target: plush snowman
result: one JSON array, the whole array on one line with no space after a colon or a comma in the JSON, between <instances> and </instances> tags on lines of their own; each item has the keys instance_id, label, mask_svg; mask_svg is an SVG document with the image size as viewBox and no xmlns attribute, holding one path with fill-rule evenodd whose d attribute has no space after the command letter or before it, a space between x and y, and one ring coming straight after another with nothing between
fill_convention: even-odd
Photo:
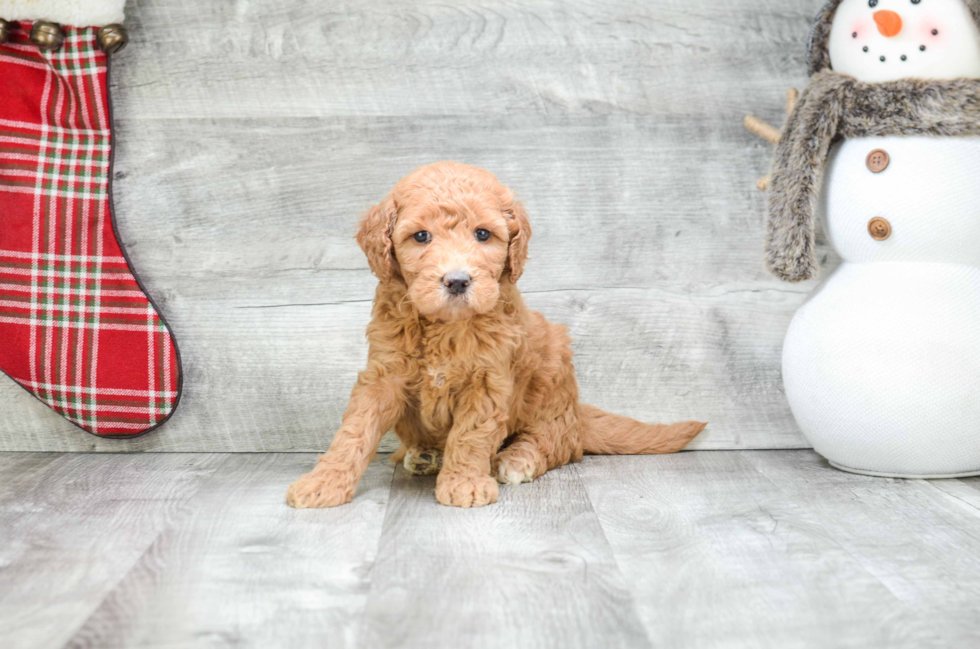
<instances>
[{"instance_id":1,"label":"plush snowman","mask_svg":"<svg viewBox=\"0 0 980 649\"><path fill-rule=\"evenodd\" d=\"M831 0L818 16L810 40L810 82L796 103L779 140L770 181L767 266L787 282L808 279L817 273L813 233L816 221L843 263L815 289L793 319L782 350L785 392L800 427L815 449L839 469L875 475L936 478L980 474L980 30L980 0Z\"/></svg>"}]
</instances>

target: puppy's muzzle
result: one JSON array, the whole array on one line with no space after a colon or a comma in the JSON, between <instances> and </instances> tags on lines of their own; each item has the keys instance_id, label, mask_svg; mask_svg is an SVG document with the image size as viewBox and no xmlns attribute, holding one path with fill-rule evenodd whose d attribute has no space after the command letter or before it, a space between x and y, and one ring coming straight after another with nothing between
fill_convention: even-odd
<instances>
[{"instance_id":1,"label":"puppy's muzzle","mask_svg":"<svg viewBox=\"0 0 980 649\"><path fill-rule=\"evenodd\" d=\"M445 275L442 280L443 284L451 295L458 296L466 293L471 283L471 278L470 274L462 271L457 271Z\"/></svg>"}]
</instances>

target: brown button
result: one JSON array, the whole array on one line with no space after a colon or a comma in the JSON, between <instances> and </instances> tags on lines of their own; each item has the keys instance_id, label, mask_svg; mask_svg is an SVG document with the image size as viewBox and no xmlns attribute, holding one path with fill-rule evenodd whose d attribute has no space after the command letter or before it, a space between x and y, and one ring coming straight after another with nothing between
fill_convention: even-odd
<instances>
[{"instance_id":1,"label":"brown button","mask_svg":"<svg viewBox=\"0 0 980 649\"><path fill-rule=\"evenodd\" d=\"M891 233L891 227L889 222L885 218L879 217L873 217L868 224L868 231L872 238L876 240L881 241L888 239Z\"/></svg>"},{"instance_id":2,"label":"brown button","mask_svg":"<svg viewBox=\"0 0 980 649\"><path fill-rule=\"evenodd\" d=\"M875 149L866 157L866 164L869 170L874 173L882 173L889 165L890 161L890 157L888 153L881 149Z\"/></svg>"}]
</instances>

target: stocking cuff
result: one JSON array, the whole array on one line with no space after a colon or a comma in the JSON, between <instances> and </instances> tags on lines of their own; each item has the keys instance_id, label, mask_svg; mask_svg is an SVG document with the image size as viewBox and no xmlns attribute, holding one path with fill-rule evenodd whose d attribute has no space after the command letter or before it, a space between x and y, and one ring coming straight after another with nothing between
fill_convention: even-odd
<instances>
[{"instance_id":1,"label":"stocking cuff","mask_svg":"<svg viewBox=\"0 0 980 649\"><path fill-rule=\"evenodd\" d=\"M45 20L76 27L99 26L123 22L125 0L0 0L0 18L10 21L26 21Z\"/></svg>"}]
</instances>

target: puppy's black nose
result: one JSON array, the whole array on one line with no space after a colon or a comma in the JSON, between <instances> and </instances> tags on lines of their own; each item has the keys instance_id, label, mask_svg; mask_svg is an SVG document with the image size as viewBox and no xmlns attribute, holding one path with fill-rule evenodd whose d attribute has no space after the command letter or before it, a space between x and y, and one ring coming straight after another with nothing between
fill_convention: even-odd
<instances>
[{"instance_id":1,"label":"puppy's black nose","mask_svg":"<svg viewBox=\"0 0 980 649\"><path fill-rule=\"evenodd\" d=\"M443 277L443 283L447 288L450 294L455 295L460 295L466 292L471 282L471 278L469 274L464 272L452 272Z\"/></svg>"}]
</instances>

